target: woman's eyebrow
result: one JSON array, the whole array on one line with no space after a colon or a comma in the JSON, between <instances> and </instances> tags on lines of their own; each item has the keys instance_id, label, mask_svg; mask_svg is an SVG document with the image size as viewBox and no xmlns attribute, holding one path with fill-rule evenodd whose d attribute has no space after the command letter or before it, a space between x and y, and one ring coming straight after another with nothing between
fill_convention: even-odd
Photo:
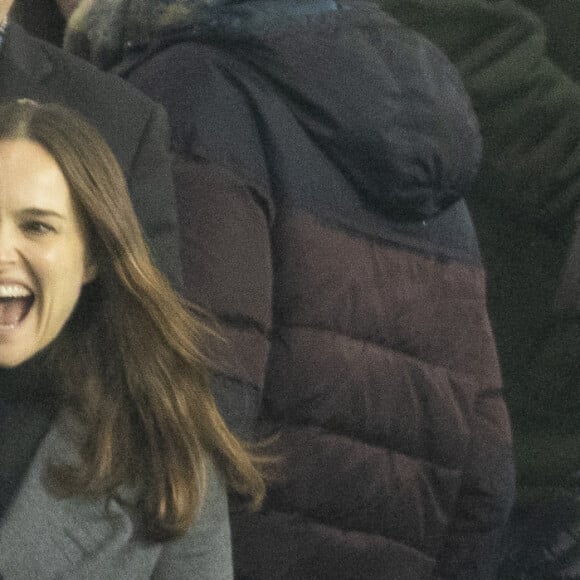
<instances>
[{"instance_id":1,"label":"woman's eyebrow","mask_svg":"<svg viewBox=\"0 0 580 580\"><path fill-rule=\"evenodd\" d=\"M67 218L66 216L54 210L35 207L31 207L20 210L18 213L29 216L40 217L54 217L58 218L62 220L66 220Z\"/></svg>"}]
</instances>

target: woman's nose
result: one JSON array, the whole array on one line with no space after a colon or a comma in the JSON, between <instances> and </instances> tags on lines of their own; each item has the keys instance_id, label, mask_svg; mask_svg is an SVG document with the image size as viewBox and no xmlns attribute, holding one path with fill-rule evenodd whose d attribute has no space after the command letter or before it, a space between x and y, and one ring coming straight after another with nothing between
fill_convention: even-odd
<instances>
[{"instance_id":1,"label":"woman's nose","mask_svg":"<svg viewBox=\"0 0 580 580\"><path fill-rule=\"evenodd\" d=\"M17 246L17 236L15 231L6 224L0 223L0 264L11 263L16 261L18 255Z\"/></svg>"}]
</instances>

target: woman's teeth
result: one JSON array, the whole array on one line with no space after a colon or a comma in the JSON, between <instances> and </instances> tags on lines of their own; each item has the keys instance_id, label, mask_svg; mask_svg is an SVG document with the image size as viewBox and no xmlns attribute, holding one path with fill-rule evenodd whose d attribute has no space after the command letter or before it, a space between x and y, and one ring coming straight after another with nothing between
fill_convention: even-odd
<instances>
[{"instance_id":1,"label":"woman's teeth","mask_svg":"<svg viewBox=\"0 0 580 580\"><path fill-rule=\"evenodd\" d=\"M5 284L0 286L0 326L6 328L14 328L24 319L30 310L34 299L32 292L23 286L16 284Z\"/></svg>"},{"instance_id":2,"label":"woman's teeth","mask_svg":"<svg viewBox=\"0 0 580 580\"><path fill-rule=\"evenodd\" d=\"M19 285L10 284L8 285L0 285L0 298L22 298L26 297L31 296L31 292L23 286Z\"/></svg>"}]
</instances>

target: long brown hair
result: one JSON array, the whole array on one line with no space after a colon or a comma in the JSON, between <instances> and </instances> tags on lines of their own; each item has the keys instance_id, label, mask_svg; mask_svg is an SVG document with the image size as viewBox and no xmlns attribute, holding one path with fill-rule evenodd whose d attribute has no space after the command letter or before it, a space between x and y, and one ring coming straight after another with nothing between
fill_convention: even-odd
<instances>
[{"instance_id":1,"label":"long brown hair","mask_svg":"<svg viewBox=\"0 0 580 580\"><path fill-rule=\"evenodd\" d=\"M96 130L79 115L58 105L21 101L0 106L0 139L28 139L41 145L54 157L68 182L73 201L88 233L88 249L98 270L96 279L85 287L73 314L49 350L50 367L66 400L76 411L87 430L81 441L82 465L54 465L50 475L65 496L113 497L119 486L143 486L142 506L145 517L147 538L162 540L184 533L194 520L205 494L208 461L212 461L224 476L230 489L257 507L266 492L259 459L229 431L219 413L210 390L209 362L202 346L211 330L191 310L152 263L131 203L124 176L112 152Z\"/></svg>"}]
</instances>

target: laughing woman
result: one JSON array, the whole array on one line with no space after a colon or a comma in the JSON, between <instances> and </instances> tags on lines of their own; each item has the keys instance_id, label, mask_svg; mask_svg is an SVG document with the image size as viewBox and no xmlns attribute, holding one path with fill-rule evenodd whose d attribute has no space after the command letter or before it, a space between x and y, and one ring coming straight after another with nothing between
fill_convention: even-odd
<instances>
[{"instance_id":1,"label":"laughing woman","mask_svg":"<svg viewBox=\"0 0 580 580\"><path fill-rule=\"evenodd\" d=\"M0 573L4 580L55 579L228 579L233 577L226 489L257 505L265 492L257 459L227 430L210 394L208 362L203 354L205 327L188 310L152 265L128 197L122 174L107 146L93 128L75 114L58 106L22 101L0 106Z\"/></svg>"}]
</instances>

